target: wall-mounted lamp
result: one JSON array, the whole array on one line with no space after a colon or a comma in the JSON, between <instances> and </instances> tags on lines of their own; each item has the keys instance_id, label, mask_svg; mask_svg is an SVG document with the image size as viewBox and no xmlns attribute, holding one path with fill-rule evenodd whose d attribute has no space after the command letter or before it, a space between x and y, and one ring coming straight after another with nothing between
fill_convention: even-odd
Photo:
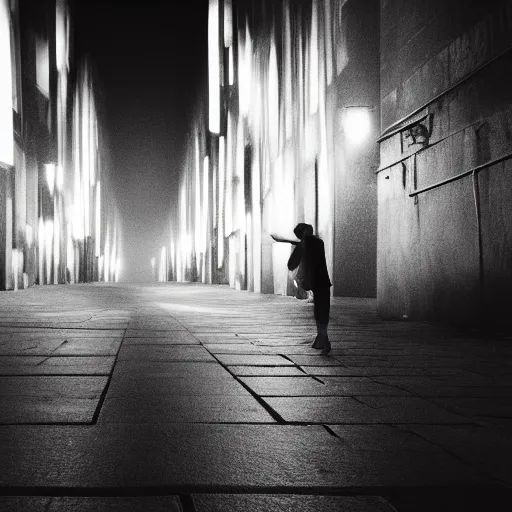
<instances>
[{"instance_id":1,"label":"wall-mounted lamp","mask_svg":"<svg viewBox=\"0 0 512 512\"><path fill-rule=\"evenodd\" d=\"M342 108L341 115L342 128L348 140L353 143L360 143L366 140L371 131L372 125L371 112L375 111L375 106L359 105L351 105Z\"/></svg>"}]
</instances>

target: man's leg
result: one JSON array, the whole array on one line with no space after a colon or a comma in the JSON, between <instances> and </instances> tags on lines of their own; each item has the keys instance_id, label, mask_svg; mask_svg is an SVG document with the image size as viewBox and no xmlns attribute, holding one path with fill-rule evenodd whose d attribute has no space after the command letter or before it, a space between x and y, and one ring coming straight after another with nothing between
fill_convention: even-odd
<instances>
[{"instance_id":1,"label":"man's leg","mask_svg":"<svg viewBox=\"0 0 512 512\"><path fill-rule=\"evenodd\" d=\"M313 345L314 348L321 348L326 355L330 350L330 343L328 337L327 331L329 319L330 307L330 288L314 289L314 313L317 326L317 336Z\"/></svg>"}]
</instances>

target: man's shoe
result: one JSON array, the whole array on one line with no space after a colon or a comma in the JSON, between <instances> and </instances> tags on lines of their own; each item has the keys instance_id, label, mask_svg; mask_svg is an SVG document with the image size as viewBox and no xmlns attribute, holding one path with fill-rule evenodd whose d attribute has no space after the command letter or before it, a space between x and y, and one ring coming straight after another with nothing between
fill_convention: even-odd
<instances>
[{"instance_id":1,"label":"man's shoe","mask_svg":"<svg viewBox=\"0 0 512 512\"><path fill-rule=\"evenodd\" d=\"M331 350L331 344L328 338L329 337L325 337L324 342L323 340L322 353L324 355L328 355Z\"/></svg>"},{"instance_id":2,"label":"man's shoe","mask_svg":"<svg viewBox=\"0 0 512 512\"><path fill-rule=\"evenodd\" d=\"M313 344L312 343L312 348L316 349L320 349L323 347L323 343L322 336L319 334L317 334L317 335Z\"/></svg>"}]
</instances>

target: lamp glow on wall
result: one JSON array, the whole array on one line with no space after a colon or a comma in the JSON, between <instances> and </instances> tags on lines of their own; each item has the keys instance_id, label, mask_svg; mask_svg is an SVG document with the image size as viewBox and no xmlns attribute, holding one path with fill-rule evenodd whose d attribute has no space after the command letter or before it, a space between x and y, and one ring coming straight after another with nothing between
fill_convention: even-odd
<instances>
[{"instance_id":1,"label":"lamp glow on wall","mask_svg":"<svg viewBox=\"0 0 512 512\"><path fill-rule=\"evenodd\" d=\"M208 77L209 89L209 130L213 133L220 133L220 51L219 28L219 0L210 0L209 6L208 27L208 59L209 73Z\"/></svg>"},{"instance_id":2,"label":"lamp glow on wall","mask_svg":"<svg viewBox=\"0 0 512 512\"><path fill-rule=\"evenodd\" d=\"M350 142L357 144L361 143L367 139L371 131L372 127L371 112L375 110L375 107L371 106L345 106L341 112L341 121L343 130L346 137Z\"/></svg>"}]
</instances>

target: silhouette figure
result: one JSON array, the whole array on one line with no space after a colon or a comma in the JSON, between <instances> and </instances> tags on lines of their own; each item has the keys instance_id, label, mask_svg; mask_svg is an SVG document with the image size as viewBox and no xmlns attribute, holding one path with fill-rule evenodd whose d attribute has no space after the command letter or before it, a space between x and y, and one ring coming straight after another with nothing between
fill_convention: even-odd
<instances>
[{"instance_id":1,"label":"silhouette figure","mask_svg":"<svg viewBox=\"0 0 512 512\"><path fill-rule=\"evenodd\" d=\"M283 239L277 236L271 235L275 241L292 243L295 247L288 261L288 268L290 272L300 266L299 274L302 278L302 287L306 290L312 290L314 297L314 314L317 327L317 335L312 347L322 349L322 353L326 355L330 352L331 346L327 332L330 309L330 290L331 284L328 273L325 256L324 244L322 240L313 234L313 228L310 224L300 223L294 228L294 233L300 242Z\"/></svg>"}]
</instances>

